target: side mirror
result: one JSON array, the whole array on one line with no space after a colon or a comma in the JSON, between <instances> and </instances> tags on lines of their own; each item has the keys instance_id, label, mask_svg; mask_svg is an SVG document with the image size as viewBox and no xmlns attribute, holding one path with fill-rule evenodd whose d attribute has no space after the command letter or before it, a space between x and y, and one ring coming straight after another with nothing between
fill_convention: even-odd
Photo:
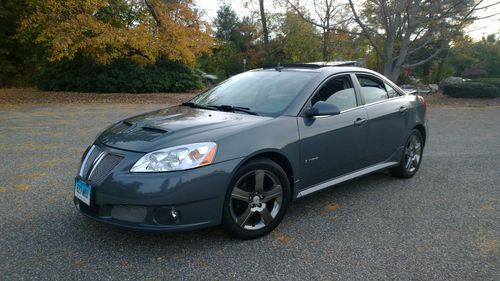
<instances>
[{"instance_id":1,"label":"side mirror","mask_svg":"<svg viewBox=\"0 0 500 281\"><path fill-rule=\"evenodd\" d=\"M336 105L322 101L318 101L310 108L305 112L306 116L310 117L327 116L337 115L340 114L340 110Z\"/></svg>"}]
</instances>

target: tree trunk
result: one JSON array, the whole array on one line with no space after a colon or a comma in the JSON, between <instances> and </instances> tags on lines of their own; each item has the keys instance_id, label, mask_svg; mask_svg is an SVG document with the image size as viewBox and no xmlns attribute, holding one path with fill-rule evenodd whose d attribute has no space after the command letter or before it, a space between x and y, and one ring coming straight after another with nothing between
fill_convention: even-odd
<instances>
[{"instance_id":1,"label":"tree trunk","mask_svg":"<svg viewBox=\"0 0 500 281\"><path fill-rule=\"evenodd\" d=\"M384 58L382 58L384 64L383 69L383 75L393 82L396 83L400 75L401 71L401 66L395 64L390 62L391 61Z\"/></svg>"},{"instance_id":2,"label":"tree trunk","mask_svg":"<svg viewBox=\"0 0 500 281\"><path fill-rule=\"evenodd\" d=\"M324 29L323 32L323 40L322 53L323 61L329 61L329 57L328 46L330 37L330 33L329 29Z\"/></svg>"},{"instance_id":3,"label":"tree trunk","mask_svg":"<svg viewBox=\"0 0 500 281\"><path fill-rule=\"evenodd\" d=\"M429 78L431 65L428 63L427 63L422 66L423 70L422 77L423 75L423 82L424 80L426 84L427 83L430 81L430 76Z\"/></svg>"},{"instance_id":4,"label":"tree trunk","mask_svg":"<svg viewBox=\"0 0 500 281\"><path fill-rule=\"evenodd\" d=\"M260 11L262 27L263 31L263 35L264 45L266 49L266 51L269 43L269 35L267 25L265 12L264 5L264 0L259 0Z\"/></svg>"}]
</instances>

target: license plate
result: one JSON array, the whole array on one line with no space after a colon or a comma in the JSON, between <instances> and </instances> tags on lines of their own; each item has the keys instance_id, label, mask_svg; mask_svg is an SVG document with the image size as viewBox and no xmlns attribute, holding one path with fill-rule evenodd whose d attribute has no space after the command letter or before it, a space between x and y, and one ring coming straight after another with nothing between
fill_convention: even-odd
<instances>
[{"instance_id":1,"label":"license plate","mask_svg":"<svg viewBox=\"0 0 500 281\"><path fill-rule=\"evenodd\" d=\"M92 190L90 185L86 184L86 183L79 179L76 179L75 186L75 197L76 197L89 206L90 206L90 202L91 194Z\"/></svg>"}]
</instances>

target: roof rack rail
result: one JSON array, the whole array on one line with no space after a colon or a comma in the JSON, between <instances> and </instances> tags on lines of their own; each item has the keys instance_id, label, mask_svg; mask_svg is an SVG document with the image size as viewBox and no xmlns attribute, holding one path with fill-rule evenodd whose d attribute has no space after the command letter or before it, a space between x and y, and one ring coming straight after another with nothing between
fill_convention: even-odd
<instances>
[{"instance_id":1,"label":"roof rack rail","mask_svg":"<svg viewBox=\"0 0 500 281\"><path fill-rule=\"evenodd\" d=\"M326 67L339 66L354 66L356 65L356 61L322 61L318 62L304 63L299 63L279 64L281 63L275 64L266 64L261 66L261 68L266 69L270 69L275 68L276 70L280 70L284 68L310 68L314 69Z\"/></svg>"},{"instance_id":2,"label":"roof rack rail","mask_svg":"<svg viewBox=\"0 0 500 281\"><path fill-rule=\"evenodd\" d=\"M265 69L280 68L320 68L323 66L311 64L305 63L299 63L283 64L277 63L279 64L266 64L261 66L261 68Z\"/></svg>"}]
</instances>

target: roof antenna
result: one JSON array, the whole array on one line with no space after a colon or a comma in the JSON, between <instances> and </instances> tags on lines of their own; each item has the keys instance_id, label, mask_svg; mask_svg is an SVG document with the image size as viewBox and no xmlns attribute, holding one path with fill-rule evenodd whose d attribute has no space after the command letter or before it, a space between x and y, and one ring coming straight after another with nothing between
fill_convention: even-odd
<instances>
[{"instance_id":1,"label":"roof antenna","mask_svg":"<svg viewBox=\"0 0 500 281\"><path fill-rule=\"evenodd\" d=\"M281 71L284 67L280 65L280 62L278 62L276 67L275 70L279 72L281 72Z\"/></svg>"}]
</instances>

